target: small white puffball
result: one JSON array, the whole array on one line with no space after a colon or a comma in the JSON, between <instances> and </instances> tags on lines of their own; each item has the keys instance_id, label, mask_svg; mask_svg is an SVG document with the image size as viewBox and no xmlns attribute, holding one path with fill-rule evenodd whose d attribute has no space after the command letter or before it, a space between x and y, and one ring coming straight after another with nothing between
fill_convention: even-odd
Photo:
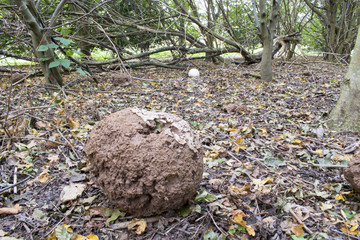
<instances>
[{"instance_id":1,"label":"small white puffball","mask_svg":"<svg viewBox=\"0 0 360 240\"><path fill-rule=\"evenodd\" d=\"M196 69L192 69L188 72L188 76L191 77L199 77L200 74L198 70Z\"/></svg>"}]
</instances>

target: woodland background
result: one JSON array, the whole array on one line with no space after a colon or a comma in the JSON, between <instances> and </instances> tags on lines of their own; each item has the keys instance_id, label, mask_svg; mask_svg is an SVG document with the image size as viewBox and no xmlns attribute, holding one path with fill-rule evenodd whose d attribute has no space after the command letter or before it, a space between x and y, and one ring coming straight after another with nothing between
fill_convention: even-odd
<instances>
[{"instance_id":1,"label":"woodland background","mask_svg":"<svg viewBox=\"0 0 360 240\"><path fill-rule=\"evenodd\" d=\"M189 0L91 1L63 0L59 1L1 0L0 8L1 104L0 208L8 208L6 213L0 215L0 239L268 239L359 239L359 198L342 176L342 170L352 158L356 158L359 138L358 94L356 68L360 54L360 38L357 37L360 17L359 1L317 0L247 0ZM130 106L176 113L189 122L200 137L206 150L204 179L198 194L189 205L179 210L151 218L135 219L113 208L92 181L88 172L82 150L92 126L109 114ZM84 188L72 201L63 201L59 193L72 183L83 184ZM187 71L193 68L200 69L200 78L194 79L187 77ZM343 86L341 92L343 101L338 101L341 82Z\"/></svg>"}]
</instances>

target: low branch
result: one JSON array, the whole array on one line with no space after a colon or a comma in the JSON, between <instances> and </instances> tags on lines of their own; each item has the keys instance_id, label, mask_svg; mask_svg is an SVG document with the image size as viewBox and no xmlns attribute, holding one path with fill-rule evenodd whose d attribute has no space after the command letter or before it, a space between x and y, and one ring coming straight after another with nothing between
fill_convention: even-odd
<instances>
[{"instance_id":1,"label":"low branch","mask_svg":"<svg viewBox=\"0 0 360 240\"><path fill-rule=\"evenodd\" d=\"M13 58L25 60L34 62L38 62L38 59L36 58L28 57L19 55L5 51L0 49L0 55L2 55L8 57L13 57Z\"/></svg>"}]
</instances>

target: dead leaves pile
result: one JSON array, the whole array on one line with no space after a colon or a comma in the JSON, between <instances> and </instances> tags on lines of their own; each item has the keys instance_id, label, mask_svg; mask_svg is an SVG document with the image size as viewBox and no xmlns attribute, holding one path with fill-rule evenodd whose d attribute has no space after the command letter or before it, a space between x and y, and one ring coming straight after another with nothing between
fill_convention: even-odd
<instances>
[{"instance_id":1,"label":"dead leaves pile","mask_svg":"<svg viewBox=\"0 0 360 240\"><path fill-rule=\"evenodd\" d=\"M105 81L96 86L89 82L81 82L72 74L67 81L69 85L61 91L46 92L28 79L24 84L15 87L8 113L4 107L0 115L8 118L0 133L6 143L1 152L1 159L4 170L0 176L9 186L15 167L20 178L31 174L34 178L23 186L19 186L21 194L27 194L37 202L45 202L51 206L44 209L27 199L19 203L18 193L9 192L1 198L0 217L6 216L7 226L11 226L11 214L23 217L30 215L43 221L44 225L35 229L33 233L50 239L99 239L100 234L114 237L123 235L142 238L154 236L155 228L164 235L180 239L192 234L199 239L259 239L277 235L279 239L322 239L360 237L360 216L354 202L358 197L341 177L341 170L353 156L352 146L357 146L357 136L331 132L327 127L324 117L334 103L334 98L339 92L339 84L346 70L328 65L303 65L292 64L276 67L275 72L277 82L265 83L241 72L256 72L256 66L245 69L240 66L217 66L201 63L200 80L196 81L186 78L186 71L157 69L133 71L132 75L149 81L135 80L129 86L115 85ZM83 159L82 148L93 125L106 115L128 106L133 106L177 113L190 122L201 138L206 151L204 157L205 167L203 185L190 204L176 211L176 216L164 219L139 219L128 217L118 209L109 208L103 195L93 188L93 184L86 176L86 163ZM21 236L25 233L8 227L0 233L0 237L11 236ZM2 82L1 101L6 102L9 86ZM50 186L57 190L55 199L51 200L45 186ZM327 74L318 70L328 68ZM302 75L305 69L310 75Z\"/></svg>"}]
</instances>

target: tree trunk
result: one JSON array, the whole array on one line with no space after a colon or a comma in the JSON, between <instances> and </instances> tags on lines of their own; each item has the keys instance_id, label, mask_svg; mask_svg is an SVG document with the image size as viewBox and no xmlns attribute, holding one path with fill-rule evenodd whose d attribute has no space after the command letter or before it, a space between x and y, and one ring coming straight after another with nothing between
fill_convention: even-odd
<instances>
[{"instance_id":1,"label":"tree trunk","mask_svg":"<svg viewBox=\"0 0 360 240\"><path fill-rule=\"evenodd\" d=\"M278 19L279 13L279 9L277 1L275 0L272 1L272 9L269 24L267 20L266 7L266 0L260 0L259 4L260 16L260 29L263 45L263 49L261 63L261 79L264 81L272 81L272 50L274 34L275 29Z\"/></svg>"},{"instance_id":2,"label":"tree trunk","mask_svg":"<svg viewBox=\"0 0 360 240\"><path fill-rule=\"evenodd\" d=\"M356 131L360 131L360 70L360 29L358 32L356 43L350 64L346 75L341 88L341 93L339 98L335 106L331 112L330 115L329 127L336 130Z\"/></svg>"},{"instance_id":3,"label":"tree trunk","mask_svg":"<svg viewBox=\"0 0 360 240\"><path fill-rule=\"evenodd\" d=\"M46 45L51 43L51 41L42 27L38 17L39 15L32 1L28 0L14 0L19 9L18 13L21 17L28 29L30 30L32 39L33 47L36 55L40 61L40 65L44 74L45 78L45 84L49 84L63 86L63 80L58 67L49 68L49 64L55 59L55 55L53 49L49 48L46 52L42 52L36 51L40 45ZM41 61L42 58L49 58L49 60Z\"/></svg>"}]
</instances>

